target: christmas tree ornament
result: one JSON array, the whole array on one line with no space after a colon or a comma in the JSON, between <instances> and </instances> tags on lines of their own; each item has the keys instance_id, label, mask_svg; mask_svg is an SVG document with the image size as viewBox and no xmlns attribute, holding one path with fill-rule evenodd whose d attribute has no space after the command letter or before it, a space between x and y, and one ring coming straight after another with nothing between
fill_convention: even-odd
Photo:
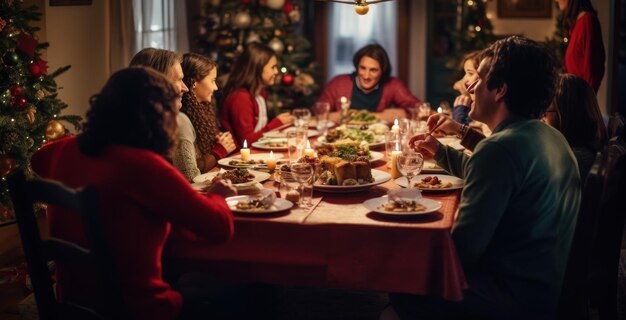
<instances>
[{"instance_id":1,"label":"christmas tree ornament","mask_svg":"<svg viewBox=\"0 0 626 320\"><path fill-rule=\"evenodd\" d=\"M35 94L35 98L38 100L40 100L44 98L45 97L45 93L44 91L40 89L41 90L37 90Z\"/></svg>"},{"instance_id":2,"label":"christmas tree ornament","mask_svg":"<svg viewBox=\"0 0 626 320\"><path fill-rule=\"evenodd\" d=\"M62 123L56 120L52 120L48 122L48 123L45 130L45 136L48 141L53 141L58 139L64 136L65 134L65 128Z\"/></svg>"},{"instance_id":3,"label":"christmas tree ornament","mask_svg":"<svg viewBox=\"0 0 626 320\"><path fill-rule=\"evenodd\" d=\"M285 3L285 0L266 0L266 6L272 9L277 10L281 10L283 7Z\"/></svg>"},{"instance_id":4,"label":"christmas tree ornament","mask_svg":"<svg viewBox=\"0 0 626 320\"><path fill-rule=\"evenodd\" d=\"M354 5L355 11L355 12L360 15L364 15L368 13L369 11L369 5L366 3L358 3Z\"/></svg>"},{"instance_id":5,"label":"christmas tree ornament","mask_svg":"<svg viewBox=\"0 0 626 320\"><path fill-rule=\"evenodd\" d=\"M252 0L241 0L241 3L247 5L251 4Z\"/></svg>"},{"instance_id":6,"label":"christmas tree ornament","mask_svg":"<svg viewBox=\"0 0 626 320\"><path fill-rule=\"evenodd\" d=\"M25 141L25 146L29 149L33 147L34 145L34 139L33 139L29 137L27 137Z\"/></svg>"},{"instance_id":7,"label":"christmas tree ornament","mask_svg":"<svg viewBox=\"0 0 626 320\"><path fill-rule=\"evenodd\" d=\"M219 6L221 2L221 0L211 0L210 2L212 6Z\"/></svg>"},{"instance_id":8,"label":"christmas tree ornament","mask_svg":"<svg viewBox=\"0 0 626 320\"><path fill-rule=\"evenodd\" d=\"M30 35L29 35L25 33L20 33L18 39L18 44L17 48L22 52L31 57L34 55L37 43L37 40Z\"/></svg>"},{"instance_id":9,"label":"christmas tree ornament","mask_svg":"<svg viewBox=\"0 0 626 320\"><path fill-rule=\"evenodd\" d=\"M246 11L241 11L236 14L232 20L233 25L237 28L243 29L248 28L251 24L251 18L250 14Z\"/></svg>"},{"instance_id":10,"label":"christmas tree ornament","mask_svg":"<svg viewBox=\"0 0 626 320\"><path fill-rule=\"evenodd\" d=\"M48 74L47 73L47 61L41 59L37 59L31 64L37 65L39 69L39 76Z\"/></svg>"},{"instance_id":11,"label":"christmas tree ornament","mask_svg":"<svg viewBox=\"0 0 626 320\"><path fill-rule=\"evenodd\" d=\"M292 1L286 1L283 8L283 12L285 12L287 14L291 13L294 9L294 5Z\"/></svg>"},{"instance_id":12,"label":"christmas tree ornament","mask_svg":"<svg viewBox=\"0 0 626 320\"><path fill-rule=\"evenodd\" d=\"M294 82L294 77L293 75L289 73L284 73L281 79L281 83L285 86L291 86Z\"/></svg>"},{"instance_id":13,"label":"christmas tree ornament","mask_svg":"<svg viewBox=\"0 0 626 320\"><path fill-rule=\"evenodd\" d=\"M300 11L296 9L296 10L291 11L288 15L291 22L293 23L297 23L300 21L301 17Z\"/></svg>"},{"instance_id":14,"label":"christmas tree ornament","mask_svg":"<svg viewBox=\"0 0 626 320\"><path fill-rule=\"evenodd\" d=\"M41 76L42 75L41 70L38 64L34 63L33 63L28 66L28 69L31 75L36 78Z\"/></svg>"},{"instance_id":15,"label":"christmas tree ornament","mask_svg":"<svg viewBox=\"0 0 626 320\"><path fill-rule=\"evenodd\" d=\"M271 28L275 25L274 24L273 20L267 17L266 16L263 20L263 25L261 25L265 28Z\"/></svg>"},{"instance_id":16,"label":"christmas tree ornament","mask_svg":"<svg viewBox=\"0 0 626 320\"><path fill-rule=\"evenodd\" d=\"M0 33L3 30L7 23L5 20L0 17Z\"/></svg>"},{"instance_id":17,"label":"christmas tree ornament","mask_svg":"<svg viewBox=\"0 0 626 320\"><path fill-rule=\"evenodd\" d=\"M22 89L20 85L16 84L15 84L10 87L10 92L12 96L18 96L22 94Z\"/></svg>"},{"instance_id":18,"label":"christmas tree ornament","mask_svg":"<svg viewBox=\"0 0 626 320\"><path fill-rule=\"evenodd\" d=\"M284 44L281 40L277 38L273 38L273 39L269 41L268 45L277 55L281 55L284 50Z\"/></svg>"},{"instance_id":19,"label":"christmas tree ornament","mask_svg":"<svg viewBox=\"0 0 626 320\"><path fill-rule=\"evenodd\" d=\"M274 32L274 36L276 37L280 37L282 35L282 31L279 29L275 29Z\"/></svg>"},{"instance_id":20,"label":"christmas tree ornament","mask_svg":"<svg viewBox=\"0 0 626 320\"><path fill-rule=\"evenodd\" d=\"M35 121L35 115L37 111L35 107L32 105L31 104L28 108L26 115L26 117L30 125L33 125Z\"/></svg>"},{"instance_id":21,"label":"christmas tree ornament","mask_svg":"<svg viewBox=\"0 0 626 320\"><path fill-rule=\"evenodd\" d=\"M287 51L290 53L292 53L294 50L294 46L292 45L288 45L287 47Z\"/></svg>"},{"instance_id":22,"label":"christmas tree ornament","mask_svg":"<svg viewBox=\"0 0 626 320\"><path fill-rule=\"evenodd\" d=\"M222 48L229 48L234 46L236 42L235 37L234 39L230 33L223 33L218 36L218 37L216 41L217 46L221 47Z\"/></svg>"},{"instance_id":23,"label":"christmas tree ornament","mask_svg":"<svg viewBox=\"0 0 626 320\"><path fill-rule=\"evenodd\" d=\"M260 37L256 32L252 31L251 31L248 36L246 40L246 43L257 42L261 42L261 38Z\"/></svg>"},{"instance_id":24,"label":"christmas tree ornament","mask_svg":"<svg viewBox=\"0 0 626 320\"><path fill-rule=\"evenodd\" d=\"M24 109L26 107L27 103L27 99L23 96L19 95L21 96L14 96L11 100L11 104L15 109L19 111Z\"/></svg>"},{"instance_id":25,"label":"christmas tree ornament","mask_svg":"<svg viewBox=\"0 0 626 320\"><path fill-rule=\"evenodd\" d=\"M14 166L14 161L7 155L0 155L0 177L3 177L10 173Z\"/></svg>"},{"instance_id":26,"label":"christmas tree ornament","mask_svg":"<svg viewBox=\"0 0 626 320\"><path fill-rule=\"evenodd\" d=\"M6 65L11 66L15 66L19 61L19 56L13 51L8 51L3 57L3 61Z\"/></svg>"}]
</instances>

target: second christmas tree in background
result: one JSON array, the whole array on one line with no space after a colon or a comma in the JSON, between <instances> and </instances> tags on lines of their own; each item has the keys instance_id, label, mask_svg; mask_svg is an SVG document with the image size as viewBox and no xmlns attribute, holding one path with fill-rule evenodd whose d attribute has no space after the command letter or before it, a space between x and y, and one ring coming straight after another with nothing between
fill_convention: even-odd
<instances>
[{"instance_id":1,"label":"second christmas tree in background","mask_svg":"<svg viewBox=\"0 0 626 320\"><path fill-rule=\"evenodd\" d=\"M268 89L268 110L271 117L296 107L310 107L316 99L316 93L319 89L319 82L315 64L312 60L310 42L300 34L298 29L302 14L302 5L301 0L209 0L203 15L205 31L199 38L199 46L202 52L218 62L221 87L223 86L233 65L248 43L255 41L265 44L274 50L278 57L280 73L276 84Z\"/></svg>"}]
</instances>

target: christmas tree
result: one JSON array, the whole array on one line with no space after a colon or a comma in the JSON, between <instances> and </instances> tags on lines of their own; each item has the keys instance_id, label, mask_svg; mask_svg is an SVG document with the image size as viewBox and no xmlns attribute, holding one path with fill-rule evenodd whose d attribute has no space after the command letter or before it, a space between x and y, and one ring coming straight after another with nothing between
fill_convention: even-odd
<instances>
[{"instance_id":1,"label":"christmas tree","mask_svg":"<svg viewBox=\"0 0 626 320\"><path fill-rule=\"evenodd\" d=\"M472 51L478 50L482 50L486 48L495 41L495 37L493 33L493 27L490 20L487 16L486 12L486 8L488 0L467 0L458 3L462 8L457 18L461 23L457 22L458 28L455 34L455 43L457 55L455 58L455 63L458 64L459 60L464 55Z\"/></svg>"},{"instance_id":2,"label":"christmas tree","mask_svg":"<svg viewBox=\"0 0 626 320\"><path fill-rule=\"evenodd\" d=\"M309 107L315 100L319 81L315 63L311 61L311 44L305 37L298 33L298 27L302 15L301 11L302 5L301 0L209 0L202 18L206 30L199 38L199 46L203 54L207 55L217 61L219 67L220 83L223 88L230 71L247 43L255 41L266 44L276 52L279 62L281 75L276 84L268 89L268 112L271 117L295 107Z\"/></svg>"},{"instance_id":3,"label":"christmas tree","mask_svg":"<svg viewBox=\"0 0 626 320\"><path fill-rule=\"evenodd\" d=\"M546 38L545 43L548 48L553 52L555 60L557 63L559 68L563 68L564 64L564 58L568 43L568 32L565 28L562 21L563 17L562 13L560 13L557 18L556 28L551 38Z\"/></svg>"},{"instance_id":4,"label":"christmas tree","mask_svg":"<svg viewBox=\"0 0 626 320\"><path fill-rule=\"evenodd\" d=\"M10 203L6 177L15 167L25 168L28 173L30 156L47 141L57 139L67 133L60 120L70 121L78 130L80 117L74 116L60 115L61 110L68 106L57 98L57 86L54 78L66 71L70 66L60 68L52 73L48 73L46 61L41 58L41 51L48 47L48 43L39 43L35 37L38 28L30 26L29 22L38 21L41 15L35 6L24 8L20 1L2 0L0 4L0 169L0 224L10 217Z\"/></svg>"}]
</instances>

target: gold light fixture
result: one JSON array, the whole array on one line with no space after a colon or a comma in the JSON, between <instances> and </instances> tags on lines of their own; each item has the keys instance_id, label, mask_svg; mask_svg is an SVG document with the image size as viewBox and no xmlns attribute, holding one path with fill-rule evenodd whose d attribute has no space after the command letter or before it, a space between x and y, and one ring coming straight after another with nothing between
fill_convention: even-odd
<instances>
[{"instance_id":1,"label":"gold light fixture","mask_svg":"<svg viewBox=\"0 0 626 320\"><path fill-rule=\"evenodd\" d=\"M329 2L333 2L337 3L350 4L354 5L355 11L356 13L360 15L364 15L368 13L369 11L369 4L376 4L377 3L390 1L392 0L370 0L369 2L366 0L343 1L341 1L343 0L318 0L316 1Z\"/></svg>"}]
</instances>

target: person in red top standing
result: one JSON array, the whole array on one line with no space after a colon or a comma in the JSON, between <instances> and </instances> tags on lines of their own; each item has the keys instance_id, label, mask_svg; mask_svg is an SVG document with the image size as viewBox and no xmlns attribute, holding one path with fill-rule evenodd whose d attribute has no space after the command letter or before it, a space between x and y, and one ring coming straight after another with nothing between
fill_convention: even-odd
<instances>
[{"instance_id":1,"label":"person in red top standing","mask_svg":"<svg viewBox=\"0 0 626 320\"><path fill-rule=\"evenodd\" d=\"M225 129L231 132L241 147L245 139L248 144L256 141L263 136L263 133L293 122L293 117L288 113L283 113L268 122L268 118L265 87L273 85L278 74L278 61L276 55L272 49L258 42L252 42L246 48L236 63L223 92L220 113L220 122Z\"/></svg>"},{"instance_id":2,"label":"person in red top standing","mask_svg":"<svg viewBox=\"0 0 626 320\"><path fill-rule=\"evenodd\" d=\"M199 237L211 243L220 243L230 240L233 235L233 215L223 198L236 192L229 184L216 179L204 195L194 190L182 174L168 162L176 137L179 92L165 76L150 68L134 67L119 71L112 75L100 93L91 98L84 130L81 134L48 144L34 154L31 160L33 170L42 177L59 181L72 188L94 186L98 192L104 223L104 227L122 288L123 298L129 310L131 319L156 319L171 320L179 318L186 302L183 296L162 279L161 259L163 246L173 228L184 229L179 233L192 239ZM87 266L59 263L57 267L57 295L59 299L79 303L100 311L104 308L93 270ZM50 235L88 247L80 218L64 210L48 207Z\"/></svg>"},{"instance_id":3,"label":"person in red top standing","mask_svg":"<svg viewBox=\"0 0 626 320\"><path fill-rule=\"evenodd\" d=\"M605 72L605 51L602 39L601 29L596 10L593 7L590 0L556 0L560 10L563 12L563 21L564 25L569 31L569 41L565 56L565 71L580 77L586 81L594 90L597 93Z\"/></svg>"}]
</instances>

